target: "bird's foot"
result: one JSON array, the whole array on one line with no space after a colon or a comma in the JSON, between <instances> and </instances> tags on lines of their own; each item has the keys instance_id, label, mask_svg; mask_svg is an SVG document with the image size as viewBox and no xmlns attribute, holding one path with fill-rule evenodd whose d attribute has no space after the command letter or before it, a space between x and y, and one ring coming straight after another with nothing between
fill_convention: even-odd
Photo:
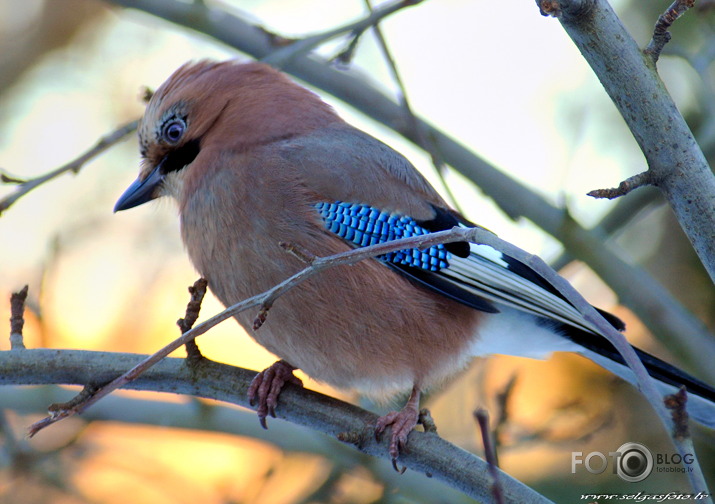
<instances>
[{"instance_id":1,"label":"bird's foot","mask_svg":"<svg viewBox=\"0 0 715 504\"><path fill-rule=\"evenodd\" d=\"M418 412L416 408L406 407L399 411L394 411L377 419L375 430L376 437L379 439L388 426L392 427L388 449L393 465L398 472L405 471L397 469L397 459L401 451L405 448L409 433L414 429L418 422Z\"/></svg>"},{"instance_id":2,"label":"bird's foot","mask_svg":"<svg viewBox=\"0 0 715 504\"><path fill-rule=\"evenodd\" d=\"M415 387L406 405L399 411L393 411L379 418L376 423L375 431L376 439L380 439L387 427L391 427L390 439L388 449L395 470L399 472L404 472L405 468L400 470L397 466L397 459L401 451L405 449L408 436L418 423L420 416L418 408L420 393L419 389Z\"/></svg>"},{"instance_id":3,"label":"bird's foot","mask_svg":"<svg viewBox=\"0 0 715 504\"><path fill-rule=\"evenodd\" d=\"M262 427L267 430L267 424L266 419L268 415L276 418L275 409L281 392L286 383L292 383L299 386L303 385L302 380L293 375L293 371L297 368L282 360L279 360L264 370L258 373L249 386L248 393L249 402L253 406L257 405L257 413Z\"/></svg>"}]
</instances>

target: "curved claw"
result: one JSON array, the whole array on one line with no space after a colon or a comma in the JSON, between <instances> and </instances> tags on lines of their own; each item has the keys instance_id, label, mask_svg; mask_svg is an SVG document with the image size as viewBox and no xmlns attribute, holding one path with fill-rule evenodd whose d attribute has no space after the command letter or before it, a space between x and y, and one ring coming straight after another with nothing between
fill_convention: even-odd
<instances>
[{"instance_id":1,"label":"curved claw","mask_svg":"<svg viewBox=\"0 0 715 504\"><path fill-rule=\"evenodd\" d=\"M418 423L418 411L408 405L398 412L391 412L386 415L379 418L375 428L376 439L379 439L389 425L391 428L391 433L388 448L389 453L395 466L396 466L396 461L401 451L404 451L407 444L407 438L410 433Z\"/></svg>"},{"instance_id":2,"label":"curved claw","mask_svg":"<svg viewBox=\"0 0 715 504\"><path fill-rule=\"evenodd\" d=\"M408 436L417 424L419 420L419 413L418 409L419 405L420 392L419 388L415 386L406 405L399 411L393 411L377 419L375 427L375 433L376 439L378 442L388 426L392 427L388 449L394 467L397 472L403 473L406 468L399 469L397 465L397 459L401 451L405 451Z\"/></svg>"},{"instance_id":3,"label":"curved claw","mask_svg":"<svg viewBox=\"0 0 715 504\"><path fill-rule=\"evenodd\" d=\"M268 415L276 418L276 409L278 402L278 398L285 384L290 382L297 385L302 386L302 381L293 375L293 371L297 368L282 360L280 360L264 370L258 373L249 386L248 392L249 404L254 407L257 403L257 412L261 426L267 430L267 423L266 419Z\"/></svg>"}]
</instances>

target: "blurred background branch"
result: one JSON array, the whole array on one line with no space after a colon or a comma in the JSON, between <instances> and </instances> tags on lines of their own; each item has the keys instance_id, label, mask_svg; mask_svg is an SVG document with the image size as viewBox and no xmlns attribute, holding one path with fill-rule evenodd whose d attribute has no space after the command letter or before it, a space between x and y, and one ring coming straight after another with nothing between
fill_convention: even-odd
<instances>
[{"instance_id":1,"label":"blurred background branch","mask_svg":"<svg viewBox=\"0 0 715 504\"><path fill-rule=\"evenodd\" d=\"M558 17L562 25L591 67L628 126L646 159L649 169L626 180L634 185L655 185L664 194L710 277L715 282L715 205L715 178L705 156L656 71L655 63L662 49L671 36L668 30L676 19L695 3L691 0L674 2L658 20L651 43L642 52L606 0L597 0L581 11L572 4L573 15L566 10ZM644 53L652 60L644 59Z\"/></svg>"},{"instance_id":2,"label":"blurred background branch","mask_svg":"<svg viewBox=\"0 0 715 504\"><path fill-rule=\"evenodd\" d=\"M715 383L715 370L710 364L710 356L715 354L715 339L707 328L644 270L623 260L620 254L604 242L607 236L596 230L587 230L571 217L566 209L555 207L542 196L487 162L440 130L419 118L415 129L401 106L391 98L359 77L338 70L315 54L292 54L288 62L282 57L282 69L348 103L369 117L391 128L419 146L423 144L420 138L432 138L444 161L475 184L512 219L527 218L561 242L570 255L586 263L616 292L621 302L633 310L655 335L680 358L692 365L700 375ZM108 0L115 4L144 11L172 22L206 34L255 58L264 60L275 52L287 49L273 44L276 36L227 10L202 3L186 3L173 0Z\"/></svg>"},{"instance_id":3,"label":"blurred background branch","mask_svg":"<svg viewBox=\"0 0 715 504\"><path fill-rule=\"evenodd\" d=\"M408 498L430 500L434 502L444 499L454 502L463 502L468 500L462 493L444 484L438 483L413 470L400 475L393 470L390 461L366 456L336 440L290 422L273 421L268 431L259 426L254 412L241 410L202 400L188 400L182 403L158 400L137 399L116 395L105 399L82 415L82 422L88 424L92 422L117 422L157 427L161 426L200 432L216 432L260 440L275 446L286 452L311 454L329 458L343 474L350 471L356 465L367 467L373 477L400 487ZM20 414L43 414L48 404L70 400L73 392L61 387L49 387L35 388L6 386L0 396L0 409L10 409ZM22 443L22 431L14 433Z\"/></svg>"},{"instance_id":4,"label":"blurred background branch","mask_svg":"<svg viewBox=\"0 0 715 504\"><path fill-rule=\"evenodd\" d=\"M0 125L0 166L20 181L40 177L76 156L104 134L142 115L141 88L158 85L186 59L236 57L236 49L253 58L297 54L285 69L319 90L351 122L403 152L435 184L440 184L428 155L412 145L422 135L447 164L441 174L456 204L474 221L565 268L562 273L595 304L627 320L630 341L713 382L712 332L715 327L715 290L659 191L641 189L616 202L591 201L586 191L611 185L647 168L641 152L602 87L559 25L541 18L531 1L510 6L508 32L487 2L425 2L381 20L380 27L405 88L395 83L374 32L329 34L370 16L363 1L300 0L170 1L30 0L0 3ZM273 422L266 436L223 434L213 430L214 420L231 431L234 417L215 419L201 400L191 401L194 427L172 427L178 406L144 424L128 424L145 406L121 393L119 406L98 423L75 418L25 442L21 434L55 398L48 398L35 412L10 405L0 420L0 503L123 503L130 494L136 504L190 502L301 503L437 502L440 496L380 468L379 461L324 438L323 452L311 452L316 435L277 432L283 422ZM175 337L175 320L185 303L185 286L196 277L177 240L175 212L161 205L114 219L110 211L122 188L137 175L138 148L133 140L109 149L77 177L60 177L22 197L0 219L0 288L8 294L30 283L24 342L31 348L78 348L148 354ZM496 420L501 468L558 502L573 501L585 490L633 491L615 475L570 471L570 452L611 451L627 440L643 442L656 453L671 450L639 393L579 358L558 353L546 362L494 357L473 366L428 399L442 437L476 454L482 451L470 412L484 405ZM658 62L658 71L710 161L715 154L715 110L712 106L715 11L703 0L670 28L672 35ZM261 370L275 360L230 323L202 337L201 350L207 357ZM614 6L641 48L652 38L655 20L671 2L624 1ZM715 474L713 432L693 432L704 473ZM688 485L679 474L667 474L642 481L644 491L665 493ZM0 389L0 408L25 394L28 399L57 389ZM305 379L309 388L354 402L359 398ZM416 129L399 96L408 94L414 115L430 120ZM340 71L327 63L348 48L351 67ZM0 186L0 201L17 190L13 181ZM203 314L219 312L217 301L206 299ZM259 428L252 415L236 428ZM0 319L10 318L7 303L0 303ZM371 410L384 412L390 404L369 404ZM442 500L459 502L446 489ZM310 54L293 42L312 46ZM601 284L584 262L607 283ZM327 40L315 47L305 41Z\"/></svg>"},{"instance_id":5,"label":"blurred background branch","mask_svg":"<svg viewBox=\"0 0 715 504\"><path fill-rule=\"evenodd\" d=\"M71 171L72 173L77 174L87 162L100 155L106 150L124 139L130 134L136 131L138 123L136 119L99 139L94 147L70 162L42 176L26 180L21 180L15 179L4 174L0 174L3 183L12 184L17 184L17 189L12 194L0 199L0 215L19 199L34 189L63 174Z\"/></svg>"},{"instance_id":6,"label":"blurred background branch","mask_svg":"<svg viewBox=\"0 0 715 504\"><path fill-rule=\"evenodd\" d=\"M18 349L0 353L0 367L3 371L0 385L78 384L83 385L107 382L138 363L144 356L126 354L44 349ZM333 398L298 387L288 387L281 393L281 405L276 412L279 417L335 437L355 438L355 446L366 454L387 459L388 455L386 439L377 442L373 430L377 415ZM249 407L247 391L255 372L206 360L193 367L187 366L184 359L168 358L156 364L137 379L127 384L126 388L188 395L227 402ZM489 501L491 497L491 477L486 462L434 435L416 432L410 435L410 450L400 455L400 463L436 478L480 501ZM500 483L505 496L510 501L528 503L546 503L550 501L508 475L500 472Z\"/></svg>"}]
</instances>

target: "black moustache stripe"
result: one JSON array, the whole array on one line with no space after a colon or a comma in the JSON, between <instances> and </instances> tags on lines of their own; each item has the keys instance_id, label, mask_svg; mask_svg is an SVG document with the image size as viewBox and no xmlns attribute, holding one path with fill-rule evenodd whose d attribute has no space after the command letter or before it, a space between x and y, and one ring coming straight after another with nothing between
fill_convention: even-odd
<instances>
[{"instance_id":1,"label":"black moustache stripe","mask_svg":"<svg viewBox=\"0 0 715 504\"><path fill-rule=\"evenodd\" d=\"M169 152L166 156L162 165L162 174L166 174L172 172L180 170L192 162L198 155L200 151L200 139L197 138L188 142L181 146Z\"/></svg>"}]
</instances>

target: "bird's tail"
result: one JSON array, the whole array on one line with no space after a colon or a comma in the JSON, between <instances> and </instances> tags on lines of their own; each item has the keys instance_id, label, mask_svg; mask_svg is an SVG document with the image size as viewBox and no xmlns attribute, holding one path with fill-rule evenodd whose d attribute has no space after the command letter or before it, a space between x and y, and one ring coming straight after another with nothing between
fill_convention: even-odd
<instances>
[{"instance_id":1,"label":"bird's tail","mask_svg":"<svg viewBox=\"0 0 715 504\"><path fill-rule=\"evenodd\" d=\"M715 430L715 388L705 383L660 359L649 354L633 346L633 348L650 376L654 378L658 389L664 395L675 394L683 385L688 393L686 407L690 417L697 422ZM592 334L584 333L581 338L573 330L569 330L568 337L583 347L580 353L597 364L637 387L636 376L614 347L603 338L596 339Z\"/></svg>"},{"instance_id":2,"label":"bird's tail","mask_svg":"<svg viewBox=\"0 0 715 504\"><path fill-rule=\"evenodd\" d=\"M544 359L557 350L579 353L636 386L635 376L616 349L599 332L562 294L530 267L485 245L470 244L463 254L447 249L451 253L447 257L448 265L429 269L391 262L386 263L422 286L485 313L470 351L475 356L500 354ZM635 350L650 375L656 379L662 394L673 394L683 385L688 393L687 411L695 421L715 429L715 389L665 362L640 350ZM617 331L623 331L626 327L618 318L606 312L598 310Z\"/></svg>"}]
</instances>

